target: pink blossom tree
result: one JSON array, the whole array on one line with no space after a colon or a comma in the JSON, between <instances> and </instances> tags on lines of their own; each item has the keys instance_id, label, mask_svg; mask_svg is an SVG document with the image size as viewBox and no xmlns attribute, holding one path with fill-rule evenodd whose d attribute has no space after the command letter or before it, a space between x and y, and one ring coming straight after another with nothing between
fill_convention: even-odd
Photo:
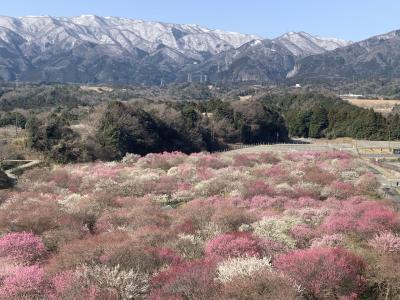
<instances>
[{"instance_id":1,"label":"pink blossom tree","mask_svg":"<svg viewBox=\"0 0 400 300\"><path fill-rule=\"evenodd\" d=\"M44 273L43 269L37 265L32 266L20 267L13 273L3 279L2 287L1 285L0 290L0 298L9 299L15 297L30 297L34 298L40 295L45 291L46 285Z\"/></svg>"},{"instance_id":2,"label":"pink blossom tree","mask_svg":"<svg viewBox=\"0 0 400 300\"><path fill-rule=\"evenodd\" d=\"M327 298L336 298L342 296L350 296L361 291L364 285L363 274L365 266L363 261L356 255L346 250L339 248L312 248L314 249L297 250L277 257L274 263L275 266L289 276L304 288L309 295L318 299Z\"/></svg>"},{"instance_id":3,"label":"pink blossom tree","mask_svg":"<svg viewBox=\"0 0 400 300\"><path fill-rule=\"evenodd\" d=\"M41 239L33 234L25 232L19 233L10 233L0 238L0 257L6 257L15 260L21 264L31 264L41 260L47 255L47 251Z\"/></svg>"}]
</instances>

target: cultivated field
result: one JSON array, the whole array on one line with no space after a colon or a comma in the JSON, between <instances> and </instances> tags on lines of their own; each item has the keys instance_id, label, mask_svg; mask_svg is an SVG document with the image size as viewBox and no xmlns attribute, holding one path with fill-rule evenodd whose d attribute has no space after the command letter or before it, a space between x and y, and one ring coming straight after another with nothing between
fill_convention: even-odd
<instances>
[{"instance_id":1,"label":"cultivated field","mask_svg":"<svg viewBox=\"0 0 400 300\"><path fill-rule=\"evenodd\" d=\"M384 114L390 113L395 105L399 105L400 104L400 100L381 100L361 99L347 98L343 98L343 100L347 101L356 106L368 109L372 108L375 111L381 113L386 113Z\"/></svg>"},{"instance_id":2,"label":"cultivated field","mask_svg":"<svg viewBox=\"0 0 400 300\"><path fill-rule=\"evenodd\" d=\"M379 183L367 164L348 153L320 147L311 151L250 151L187 155L180 153L150 154L144 157L129 155L121 162L68 165L28 171L20 179L16 190L0 192L0 299L191 299L206 300L229 299L378 299L385 296L393 300L399 293L400 218L392 202L383 199Z\"/></svg>"}]
</instances>

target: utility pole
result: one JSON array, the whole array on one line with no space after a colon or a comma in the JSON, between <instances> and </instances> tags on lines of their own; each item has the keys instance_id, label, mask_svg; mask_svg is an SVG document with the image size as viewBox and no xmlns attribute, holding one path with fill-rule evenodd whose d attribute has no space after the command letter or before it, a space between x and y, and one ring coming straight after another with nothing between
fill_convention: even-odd
<instances>
[{"instance_id":1,"label":"utility pole","mask_svg":"<svg viewBox=\"0 0 400 300\"><path fill-rule=\"evenodd\" d=\"M14 75L16 76L15 79L15 88L18 89L19 85L19 74Z\"/></svg>"},{"instance_id":2,"label":"utility pole","mask_svg":"<svg viewBox=\"0 0 400 300\"><path fill-rule=\"evenodd\" d=\"M391 141L391 133L390 126L390 122L388 122L388 138L389 138L388 142L389 152L391 152L391 143L390 145Z\"/></svg>"},{"instance_id":3,"label":"utility pole","mask_svg":"<svg viewBox=\"0 0 400 300\"><path fill-rule=\"evenodd\" d=\"M18 137L18 115L16 111L15 116L15 125L16 137Z\"/></svg>"}]
</instances>

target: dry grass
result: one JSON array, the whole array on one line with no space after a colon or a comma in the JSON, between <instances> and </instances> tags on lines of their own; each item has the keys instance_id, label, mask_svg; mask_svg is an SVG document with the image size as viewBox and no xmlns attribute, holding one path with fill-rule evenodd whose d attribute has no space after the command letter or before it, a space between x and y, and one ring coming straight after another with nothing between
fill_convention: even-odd
<instances>
[{"instance_id":1,"label":"dry grass","mask_svg":"<svg viewBox=\"0 0 400 300\"><path fill-rule=\"evenodd\" d=\"M249 100L254 96L250 95L245 95L247 96L242 96L238 97L240 98L240 101L248 101Z\"/></svg>"},{"instance_id":2,"label":"dry grass","mask_svg":"<svg viewBox=\"0 0 400 300\"><path fill-rule=\"evenodd\" d=\"M390 113L395 105L400 105L400 100L381 100L361 99L347 98L343 98L343 100L347 101L353 105L364 108L368 109L372 108L375 111L381 113Z\"/></svg>"},{"instance_id":3,"label":"dry grass","mask_svg":"<svg viewBox=\"0 0 400 300\"><path fill-rule=\"evenodd\" d=\"M80 89L86 91L93 91L98 93L109 92L113 91L113 89L109 87L99 86L81 86Z\"/></svg>"}]
</instances>

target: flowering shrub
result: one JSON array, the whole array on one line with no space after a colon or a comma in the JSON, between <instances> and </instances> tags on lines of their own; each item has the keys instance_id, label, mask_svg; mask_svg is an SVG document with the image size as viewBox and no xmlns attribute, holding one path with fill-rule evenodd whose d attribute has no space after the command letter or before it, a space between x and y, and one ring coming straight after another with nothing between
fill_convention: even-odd
<instances>
[{"instance_id":1,"label":"flowering shrub","mask_svg":"<svg viewBox=\"0 0 400 300\"><path fill-rule=\"evenodd\" d=\"M391 232L383 232L378 234L368 242L374 248L378 250L383 252L396 253L400 253L400 236L396 235Z\"/></svg>"},{"instance_id":2,"label":"flowering shrub","mask_svg":"<svg viewBox=\"0 0 400 300\"><path fill-rule=\"evenodd\" d=\"M46 249L43 243L40 238L36 236L31 233L21 232L23 233L11 233L4 236L0 238L0 257L6 257L25 264L32 264L41 260L45 258L47 253Z\"/></svg>"},{"instance_id":3,"label":"flowering shrub","mask_svg":"<svg viewBox=\"0 0 400 300\"><path fill-rule=\"evenodd\" d=\"M304 173L303 180L309 182L315 183L321 185L328 185L333 182L336 178L336 176L332 173L326 171L316 166L312 166L312 167L305 168Z\"/></svg>"},{"instance_id":4,"label":"flowering shrub","mask_svg":"<svg viewBox=\"0 0 400 300\"><path fill-rule=\"evenodd\" d=\"M264 238L268 238L276 241L282 243L290 248L294 248L296 244L295 239L291 236L290 231L297 225L302 223L301 219L294 217L287 217L280 219L273 218L267 217L253 224L254 233L259 236Z\"/></svg>"},{"instance_id":5,"label":"flowering shrub","mask_svg":"<svg viewBox=\"0 0 400 300\"><path fill-rule=\"evenodd\" d=\"M368 201L363 201L357 198L356 198L344 203L340 209L332 214L327 218L322 226L323 230L330 234L342 232L342 233L355 232L369 235L378 232L388 230L395 230L400 228L400 221L396 212L384 205L376 202Z\"/></svg>"},{"instance_id":6,"label":"flowering shrub","mask_svg":"<svg viewBox=\"0 0 400 300\"><path fill-rule=\"evenodd\" d=\"M251 198L255 196L260 196L264 195L273 196L275 193L273 189L266 182L259 180L255 180L253 181L245 182L244 184L244 188L243 197L246 198Z\"/></svg>"},{"instance_id":7,"label":"flowering shrub","mask_svg":"<svg viewBox=\"0 0 400 300\"><path fill-rule=\"evenodd\" d=\"M187 155L184 154L179 152L173 152L169 153L167 152L163 152L165 153L157 154L149 154L144 157L140 158L138 161L138 165L142 167L154 169L160 168L158 169L168 170L173 167L183 163L187 158Z\"/></svg>"},{"instance_id":8,"label":"flowering shrub","mask_svg":"<svg viewBox=\"0 0 400 300\"><path fill-rule=\"evenodd\" d=\"M170 265L178 265L182 263L183 263L183 258L177 254L171 249L167 248L158 248L154 250L154 253L157 258L164 263Z\"/></svg>"},{"instance_id":9,"label":"flowering shrub","mask_svg":"<svg viewBox=\"0 0 400 300\"><path fill-rule=\"evenodd\" d=\"M253 153L239 151L217 154L202 153L189 155L178 153L150 154L144 157L128 154L121 162L78 164L31 170L22 175L15 189L0 192L0 299L127 299L131 298L162 299L290 299L300 298L317 299L396 298L400 290L398 275L400 219L397 210L380 197L379 183L363 162L339 151L278 153L267 152ZM337 246L355 249L369 264L367 269L359 258ZM365 276L369 289L361 296Z\"/></svg>"},{"instance_id":10,"label":"flowering shrub","mask_svg":"<svg viewBox=\"0 0 400 300\"><path fill-rule=\"evenodd\" d=\"M256 155L235 154L233 158L233 166L238 167L252 167L258 162L257 160L258 156Z\"/></svg>"},{"instance_id":11,"label":"flowering shrub","mask_svg":"<svg viewBox=\"0 0 400 300\"><path fill-rule=\"evenodd\" d=\"M213 299L218 291L218 283L213 279L216 271L216 264L211 260L197 260L177 266L171 266L168 270L161 272L154 277L151 282L152 289L149 298L154 300L167 299L197 299L202 300Z\"/></svg>"},{"instance_id":12,"label":"flowering shrub","mask_svg":"<svg viewBox=\"0 0 400 300\"><path fill-rule=\"evenodd\" d=\"M81 273L80 277L82 285L88 287L95 286L103 290L107 290L118 299L145 299L149 285L147 276L135 270L126 271L121 269L119 265L112 267L102 266L96 265L98 266L82 266L79 270Z\"/></svg>"},{"instance_id":13,"label":"flowering shrub","mask_svg":"<svg viewBox=\"0 0 400 300\"><path fill-rule=\"evenodd\" d=\"M316 238L311 241L311 245L310 248L315 248L334 247L338 247L343 246L344 240L344 238L342 234L334 234L330 235L325 235L319 238Z\"/></svg>"},{"instance_id":14,"label":"flowering shrub","mask_svg":"<svg viewBox=\"0 0 400 300\"><path fill-rule=\"evenodd\" d=\"M314 231L309 225L304 224L301 224L297 225L291 229L291 234L297 242L297 244L301 247L306 247L311 239L315 236L316 233Z\"/></svg>"},{"instance_id":15,"label":"flowering shrub","mask_svg":"<svg viewBox=\"0 0 400 300\"><path fill-rule=\"evenodd\" d=\"M13 297L37 297L41 295L46 287L45 279L44 274L44 270L40 267L36 265L31 266L20 267L8 276L3 279L2 284L0 288L0 298L9 299Z\"/></svg>"},{"instance_id":16,"label":"flowering shrub","mask_svg":"<svg viewBox=\"0 0 400 300\"><path fill-rule=\"evenodd\" d=\"M126 165L132 165L136 163L141 157L140 155L129 153L127 153L124 157L121 162Z\"/></svg>"},{"instance_id":17,"label":"flowering shrub","mask_svg":"<svg viewBox=\"0 0 400 300\"><path fill-rule=\"evenodd\" d=\"M85 294L85 289L80 281L80 274L74 271L68 270L55 275L51 279L49 284L49 288L47 291L47 297L52 300L62 299L71 298L69 299L77 298L86 296L86 299L92 300L86 292Z\"/></svg>"},{"instance_id":18,"label":"flowering shrub","mask_svg":"<svg viewBox=\"0 0 400 300\"><path fill-rule=\"evenodd\" d=\"M206 255L213 256L218 256L224 258L247 257L252 257L250 256L261 258L263 255L263 245L261 240L255 237L248 233L244 232L235 232L221 235L212 240L207 243L205 250Z\"/></svg>"},{"instance_id":19,"label":"flowering shrub","mask_svg":"<svg viewBox=\"0 0 400 300\"><path fill-rule=\"evenodd\" d=\"M237 277L250 277L255 273L261 270L266 268L271 270L271 262L269 258L244 257L244 258L238 257L240 258L232 258L222 262L218 264L217 272L217 276L218 280L224 283L232 280Z\"/></svg>"},{"instance_id":20,"label":"flowering shrub","mask_svg":"<svg viewBox=\"0 0 400 300\"><path fill-rule=\"evenodd\" d=\"M251 274L252 275L246 277L238 276L227 282L225 282L221 289L220 299L257 299L255 300L269 299L280 300L297 299L299 294L293 283L286 277L279 273L270 270L265 268Z\"/></svg>"},{"instance_id":21,"label":"flowering shrub","mask_svg":"<svg viewBox=\"0 0 400 300\"><path fill-rule=\"evenodd\" d=\"M227 167L229 164L228 162L220 157L210 154L193 154L195 155L191 155L191 158L195 160L195 165L201 169L205 169L209 168L214 169L219 169Z\"/></svg>"},{"instance_id":22,"label":"flowering shrub","mask_svg":"<svg viewBox=\"0 0 400 300\"><path fill-rule=\"evenodd\" d=\"M364 285L364 281L362 277L365 268L364 263L360 258L344 249L338 248L312 248L314 249L298 250L277 257L274 264L277 268L292 278L305 289L306 293L313 297L320 299L342 296L350 296L361 291Z\"/></svg>"},{"instance_id":23,"label":"flowering shrub","mask_svg":"<svg viewBox=\"0 0 400 300\"><path fill-rule=\"evenodd\" d=\"M216 211L211 220L218 226L224 230L224 231L229 232L238 231L240 227L244 224L250 224L256 221L256 216L242 209L234 207L227 207L227 208Z\"/></svg>"},{"instance_id":24,"label":"flowering shrub","mask_svg":"<svg viewBox=\"0 0 400 300\"><path fill-rule=\"evenodd\" d=\"M356 180L355 184L356 188L360 194L376 194L377 189L379 185L379 184L375 176L371 173L366 173L361 176Z\"/></svg>"},{"instance_id":25,"label":"flowering shrub","mask_svg":"<svg viewBox=\"0 0 400 300\"><path fill-rule=\"evenodd\" d=\"M274 164L276 164L280 162L280 160L274 153L270 152L261 152L263 153L259 153L259 155L258 160L263 163Z\"/></svg>"}]
</instances>

